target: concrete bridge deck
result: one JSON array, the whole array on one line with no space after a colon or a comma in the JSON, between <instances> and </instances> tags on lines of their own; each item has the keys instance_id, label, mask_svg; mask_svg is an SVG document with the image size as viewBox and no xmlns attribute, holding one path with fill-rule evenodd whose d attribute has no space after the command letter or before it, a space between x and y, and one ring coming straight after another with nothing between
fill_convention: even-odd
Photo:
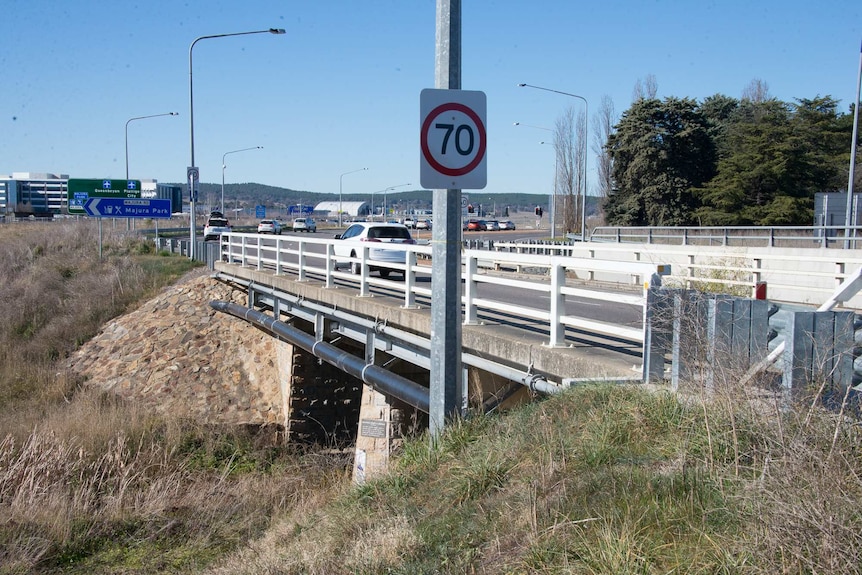
<instances>
[{"instance_id":1,"label":"concrete bridge deck","mask_svg":"<svg viewBox=\"0 0 862 575\"><path fill-rule=\"evenodd\" d=\"M462 345L465 354L500 363L524 374L542 374L550 381L561 384L568 380L593 379L626 379L640 376L641 346L621 340L610 345L606 342L568 341L566 346L551 347L547 345L548 335L535 327L535 322L525 318L515 322L489 317L482 320L480 325L462 325ZM429 339L431 326L430 307L421 304L414 308L405 308L399 299L383 295L359 296L357 289L347 286L327 288L323 282L312 279L299 280L292 274L276 274L269 270L259 270L231 263L217 262L214 269L221 279L249 283L295 296L299 300L316 304L424 338Z\"/></svg>"}]
</instances>

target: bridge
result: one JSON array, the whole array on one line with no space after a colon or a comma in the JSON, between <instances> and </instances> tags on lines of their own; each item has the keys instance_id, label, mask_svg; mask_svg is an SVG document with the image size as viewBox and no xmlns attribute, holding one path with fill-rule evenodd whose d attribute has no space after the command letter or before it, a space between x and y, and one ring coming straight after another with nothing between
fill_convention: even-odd
<instances>
[{"instance_id":1,"label":"bridge","mask_svg":"<svg viewBox=\"0 0 862 575\"><path fill-rule=\"evenodd\" d=\"M862 265L862 254L855 250L638 244L616 242L533 245L516 242L495 242L494 249L465 249L463 259L462 338L465 391L464 403L488 411L525 399L535 393L552 393L589 380L664 382L670 370L665 359L672 357L665 336L658 337L652 317L657 294L667 289L712 286L763 296L764 287L785 306L821 304ZM273 334L294 349L293 373L305 369L306 376L287 378L294 383L307 380L308 366L313 361L333 366L332 381L352 378L361 383L355 474L358 480L383 466L406 426L425 424L430 343L430 246L409 246L405 265L391 264L404 279L382 279L368 272L368 249L355 258L363 273L356 275L336 269L332 238L225 234L215 248L214 276L247 292L247 307L215 301L212 307L248 320ZM282 389L291 399L287 421L316 416L305 408L315 402L297 389ZM855 290L838 302L848 309L860 309ZM322 403L340 400L328 396Z\"/></svg>"}]
</instances>

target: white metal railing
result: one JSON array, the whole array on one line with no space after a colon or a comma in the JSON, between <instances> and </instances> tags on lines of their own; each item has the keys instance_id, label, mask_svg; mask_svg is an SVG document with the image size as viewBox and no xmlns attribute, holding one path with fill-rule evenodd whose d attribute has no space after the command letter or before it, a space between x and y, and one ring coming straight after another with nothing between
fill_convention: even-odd
<instances>
[{"instance_id":1,"label":"white metal railing","mask_svg":"<svg viewBox=\"0 0 862 575\"><path fill-rule=\"evenodd\" d=\"M564 346L566 326L644 344L644 327L634 328L565 314L565 296L573 296L640 307L645 318L648 289L659 288L662 276L670 274L670 266L655 263L606 261L596 259L513 253L492 253L485 250L464 249L462 255L462 273L465 283L463 298L465 324L476 324L481 312L506 313L540 322L549 330L549 346ZM382 288L399 296L406 308L416 307L417 297L431 297L430 279L432 247L428 245L415 245L375 243L355 244L359 250L356 257L335 257L334 248L341 240L301 236L277 236L230 233L222 235L220 241L222 261L260 270L269 270L278 275L292 274L300 281L316 279L329 288L334 287L336 280L358 282L359 297L370 296L372 287ZM570 273L599 273L616 276L621 284L642 286L640 293L623 293L578 287L565 280ZM369 249L402 251L406 255L404 264L386 262L384 266L404 275L404 282L394 282L369 275ZM478 297L478 285L485 283L516 289L517 297L504 300ZM530 275L529 279L496 273L495 269L502 267L528 267L545 269L543 274ZM511 301L535 301L534 294L545 294L551 301L546 309L518 304ZM361 274L356 275L336 268L354 263L360 263Z\"/></svg>"},{"instance_id":2,"label":"white metal railing","mask_svg":"<svg viewBox=\"0 0 862 575\"><path fill-rule=\"evenodd\" d=\"M672 245L665 243L578 242L563 244L553 244L525 242L494 242L493 249L499 252L548 255L557 254L571 257L596 258L600 260L654 262L671 265L673 273L664 279L664 285L711 292L730 293L740 296L760 297L758 287L767 290L769 299L806 305L819 305L837 286L862 265L862 249L802 249L790 247L768 247L684 245ZM857 296L843 305L849 308L862 309L862 296ZM594 280L606 280L599 274L590 274L581 279Z\"/></svg>"},{"instance_id":3,"label":"white metal railing","mask_svg":"<svg viewBox=\"0 0 862 575\"><path fill-rule=\"evenodd\" d=\"M853 249L862 247L862 226L850 226L848 235L846 226L785 226L763 227L727 226L684 227L627 227L601 226L594 229L589 235L588 242L644 243L651 244L725 246L832 248L849 248Z\"/></svg>"}]
</instances>

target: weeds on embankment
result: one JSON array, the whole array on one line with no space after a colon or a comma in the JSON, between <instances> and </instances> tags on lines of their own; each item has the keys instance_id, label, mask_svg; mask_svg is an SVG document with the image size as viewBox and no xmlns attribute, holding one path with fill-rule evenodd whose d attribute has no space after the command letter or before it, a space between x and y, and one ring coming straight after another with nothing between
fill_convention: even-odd
<instances>
[{"instance_id":1,"label":"weeds on embankment","mask_svg":"<svg viewBox=\"0 0 862 575\"><path fill-rule=\"evenodd\" d=\"M717 397L706 402L683 400L668 392L599 385L582 387L503 415L481 416L452 424L433 447L427 436L408 442L390 474L351 491L324 507L299 507L279 520L266 536L228 561L214 573L346 574L351 573L582 573L586 574L715 573L858 573L862 560L862 460L859 456L859 431L855 422L842 421L816 407L784 412L738 397L732 403Z\"/></svg>"},{"instance_id":2,"label":"weeds on embankment","mask_svg":"<svg viewBox=\"0 0 862 575\"><path fill-rule=\"evenodd\" d=\"M28 222L0 226L0 299L4 304L0 326L0 573L110 573L195 572L267 529L271 516L311 492L342 480L345 464L336 458L272 447L244 429L206 427L189 420L166 418L86 387L63 370L62 362L71 352L94 335L106 321L126 311L197 266L184 257L158 254L142 239L109 231L103 241L103 256L99 256L95 222Z\"/></svg>"},{"instance_id":3,"label":"weeds on embankment","mask_svg":"<svg viewBox=\"0 0 862 575\"><path fill-rule=\"evenodd\" d=\"M632 386L583 386L504 414L480 415L452 423L433 444L426 435L405 442L389 473L362 486L350 486L343 461L315 453L292 453L263 446L241 430L205 428L188 421L159 418L115 399L81 388L76 381L57 381L54 360L91 335L101 322L136 301L132 299L76 333L55 328L59 336L39 354L24 347L52 321L31 305L32 323L25 315L3 322L0 439L0 573L88 573L341 574L414 573L753 574L859 573L862 560L862 462L858 422L820 408L817 386L790 406L741 384L736 371L717 372L708 394L700 381L689 382L679 395ZM102 291L97 301L104 304L134 288L136 249L111 248L127 265L84 258L69 275L102 271L101 280L86 284ZM19 274L55 279L39 288L53 302L71 298L56 275L21 266ZM78 240L70 236L55 246L38 248L46 232L22 240L42 257ZM4 275L1 295L13 294L26 303L28 295L8 289ZM26 365L6 363L9 357L31 354ZM57 308L90 311L83 303ZM53 263L77 261L70 253Z\"/></svg>"}]
</instances>

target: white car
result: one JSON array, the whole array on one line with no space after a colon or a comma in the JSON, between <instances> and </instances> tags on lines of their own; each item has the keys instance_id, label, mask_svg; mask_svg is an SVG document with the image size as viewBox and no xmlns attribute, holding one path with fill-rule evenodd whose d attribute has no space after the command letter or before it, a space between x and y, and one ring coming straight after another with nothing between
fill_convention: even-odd
<instances>
[{"instance_id":1,"label":"white car","mask_svg":"<svg viewBox=\"0 0 862 575\"><path fill-rule=\"evenodd\" d=\"M357 274L361 273L361 266L359 262L348 261L344 258L360 258L365 241L372 245L384 243L394 248L398 245L416 244L405 225L394 223L367 223L363 222L350 225L343 234L334 236L337 241L334 246L334 253L339 267L349 265L352 273ZM404 264L406 260L406 254L404 250L395 249L375 248L369 246L368 255L368 261L377 262ZM378 271L381 277L387 278L392 270L389 266L369 265L369 271Z\"/></svg>"},{"instance_id":2,"label":"white car","mask_svg":"<svg viewBox=\"0 0 862 575\"><path fill-rule=\"evenodd\" d=\"M276 235L280 235L282 232L282 227L280 222L276 220L261 220L259 224L258 223L257 233L261 234L265 234L267 233Z\"/></svg>"},{"instance_id":3,"label":"white car","mask_svg":"<svg viewBox=\"0 0 862 575\"><path fill-rule=\"evenodd\" d=\"M415 229L420 230L420 229L429 230L432 228L432 224L431 220L427 219L417 220L415 223Z\"/></svg>"},{"instance_id":4,"label":"white car","mask_svg":"<svg viewBox=\"0 0 862 575\"><path fill-rule=\"evenodd\" d=\"M293 232L316 232L316 225L315 221L311 218L297 218L293 220Z\"/></svg>"},{"instance_id":5,"label":"white car","mask_svg":"<svg viewBox=\"0 0 862 575\"><path fill-rule=\"evenodd\" d=\"M223 217L213 216L211 215L204 228L204 241L218 240L223 233L229 233L232 231L229 223L227 219Z\"/></svg>"}]
</instances>

